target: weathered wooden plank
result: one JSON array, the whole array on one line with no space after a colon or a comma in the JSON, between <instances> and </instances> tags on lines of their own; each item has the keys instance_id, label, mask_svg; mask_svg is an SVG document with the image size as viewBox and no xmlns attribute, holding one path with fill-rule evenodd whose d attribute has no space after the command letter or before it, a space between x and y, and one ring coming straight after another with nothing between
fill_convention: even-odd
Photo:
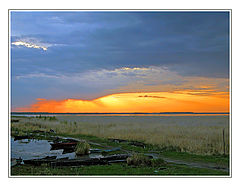
<instances>
[{"instance_id":1,"label":"weathered wooden plank","mask_svg":"<svg viewBox=\"0 0 240 187\"><path fill-rule=\"evenodd\" d=\"M108 139L109 141L119 143L124 142L128 142L128 140L121 139L109 138Z\"/></svg>"},{"instance_id":2,"label":"weathered wooden plank","mask_svg":"<svg viewBox=\"0 0 240 187\"><path fill-rule=\"evenodd\" d=\"M25 135L23 136L14 136L14 141L18 140L27 139L31 139L33 137L29 135Z\"/></svg>"},{"instance_id":3,"label":"weathered wooden plank","mask_svg":"<svg viewBox=\"0 0 240 187\"><path fill-rule=\"evenodd\" d=\"M128 144L131 145L144 148L146 147L146 144L141 142L136 141L132 141Z\"/></svg>"},{"instance_id":4,"label":"weathered wooden plank","mask_svg":"<svg viewBox=\"0 0 240 187\"><path fill-rule=\"evenodd\" d=\"M108 162L103 160L97 159L88 159L84 160L72 159L73 160L59 161L54 161L50 163L51 167L64 166L77 166L88 165L86 166L93 165L104 165L108 164Z\"/></svg>"},{"instance_id":5,"label":"weathered wooden plank","mask_svg":"<svg viewBox=\"0 0 240 187\"><path fill-rule=\"evenodd\" d=\"M56 159L56 156L51 156L53 157L46 157L42 159L35 159L27 160L23 160L24 164L27 164L36 166L40 166L42 164L50 164L52 162L57 161L61 161L68 160L68 158Z\"/></svg>"},{"instance_id":6,"label":"weathered wooden plank","mask_svg":"<svg viewBox=\"0 0 240 187\"><path fill-rule=\"evenodd\" d=\"M68 143L54 143L50 144L51 146L51 150L66 149L74 149L76 146L78 142L70 142Z\"/></svg>"},{"instance_id":7,"label":"weathered wooden plank","mask_svg":"<svg viewBox=\"0 0 240 187\"><path fill-rule=\"evenodd\" d=\"M72 166L91 165L103 165L111 163L126 162L126 159L131 155L127 154L115 154L117 155L104 156L106 157L98 158L83 158L85 157L74 159L56 159L56 157L55 156L51 157L46 157L42 159L36 159L28 160L24 160L24 164L28 164L36 166L40 166L42 164L48 164L53 167L60 166Z\"/></svg>"},{"instance_id":8,"label":"weathered wooden plank","mask_svg":"<svg viewBox=\"0 0 240 187\"><path fill-rule=\"evenodd\" d=\"M112 160L108 161L109 164L114 163L126 163L127 162L125 158L124 160Z\"/></svg>"},{"instance_id":9,"label":"weathered wooden plank","mask_svg":"<svg viewBox=\"0 0 240 187\"><path fill-rule=\"evenodd\" d=\"M121 160L126 159L130 156L132 155L126 154L118 154L114 155L106 156L99 159L104 160L108 160L106 161L115 160Z\"/></svg>"}]
</instances>

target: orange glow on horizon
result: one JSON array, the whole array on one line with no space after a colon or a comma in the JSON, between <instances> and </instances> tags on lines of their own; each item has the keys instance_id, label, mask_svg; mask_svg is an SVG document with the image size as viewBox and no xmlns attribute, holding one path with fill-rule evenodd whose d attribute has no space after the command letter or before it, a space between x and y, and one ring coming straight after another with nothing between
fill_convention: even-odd
<instances>
[{"instance_id":1,"label":"orange glow on horizon","mask_svg":"<svg viewBox=\"0 0 240 187\"><path fill-rule=\"evenodd\" d=\"M122 93L109 95L92 100L80 100L76 99L56 100L49 100L38 98L35 103L28 107L18 108L12 110L18 112L39 112L62 113L120 113L143 112L147 113L156 112L229 112L229 92L216 92L213 94L202 94L201 91L187 91L164 92L126 93Z\"/></svg>"}]
</instances>

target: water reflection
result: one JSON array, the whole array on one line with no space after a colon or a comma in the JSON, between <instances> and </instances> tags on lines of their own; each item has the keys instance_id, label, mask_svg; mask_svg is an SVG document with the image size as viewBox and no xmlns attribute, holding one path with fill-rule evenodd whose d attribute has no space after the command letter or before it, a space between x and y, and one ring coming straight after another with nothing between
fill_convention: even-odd
<instances>
[{"instance_id":1,"label":"water reflection","mask_svg":"<svg viewBox=\"0 0 240 187\"><path fill-rule=\"evenodd\" d=\"M46 140L26 139L14 141L14 138L11 138L11 158L17 158L21 157L23 160L36 159L44 158L48 156L55 156L58 158L56 159L62 158L75 159L75 158L79 159L86 158L98 158L102 157L102 153L92 153L88 155L80 156L76 156L75 152L65 153L63 149L57 150L51 150L51 146L50 144L54 142Z\"/></svg>"},{"instance_id":2,"label":"water reflection","mask_svg":"<svg viewBox=\"0 0 240 187\"><path fill-rule=\"evenodd\" d=\"M67 157L70 159L75 158L75 153L76 152L63 154L63 150L50 150L51 148L50 142L46 140L45 140L26 139L14 141L14 138L11 138L11 158L17 158L21 157L24 160L32 159L36 159L43 158L47 156L57 156L57 158L63 158Z\"/></svg>"}]
</instances>

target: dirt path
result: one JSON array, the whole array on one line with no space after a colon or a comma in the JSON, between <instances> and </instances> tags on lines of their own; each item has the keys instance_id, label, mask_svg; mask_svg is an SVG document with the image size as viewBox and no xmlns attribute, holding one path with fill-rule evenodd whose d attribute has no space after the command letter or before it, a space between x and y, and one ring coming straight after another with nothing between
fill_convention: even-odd
<instances>
[{"instance_id":1,"label":"dirt path","mask_svg":"<svg viewBox=\"0 0 240 187\"><path fill-rule=\"evenodd\" d=\"M196 162L192 162L180 160L177 160L169 158L159 156L159 158L161 158L167 162L170 163L178 164L182 164L190 167L202 168L211 169L224 171L229 172L229 168L227 167L225 167L221 166L221 167L216 164L212 163L208 163Z\"/></svg>"},{"instance_id":2,"label":"dirt path","mask_svg":"<svg viewBox=\"0 0 240 187\"><path fill-rule=\"evenodd\" d=\"M153 157L154 158L160 158L169 163L177 164L181 164L191 167L202 168L218 170L229 172L229 168L225 166L224 168L224 166L220 166L214 163L195 162L193 162L182 160L169 158L161 155L162 154L156 153L147 153L144 155L148 155Z\"/></svg>"}]
</instances>

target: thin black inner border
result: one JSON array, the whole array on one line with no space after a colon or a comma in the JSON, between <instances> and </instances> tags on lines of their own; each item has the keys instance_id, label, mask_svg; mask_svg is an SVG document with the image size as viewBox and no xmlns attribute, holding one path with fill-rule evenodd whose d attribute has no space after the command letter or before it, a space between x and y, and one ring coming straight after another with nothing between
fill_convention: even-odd
<instances>
[{"instance_id":1,"label":"thin black inner border","mask_svg":"<svg viewBox=\"0 0 240 187\"><path fill-rule=\"evenodd\" d=\"M232 178L232 9L8 9L8 178ZM231 150L230 161L230 167L231 165L229 176L173 176L119 176L112 176L108 175L104 176L18 176L14 177L10 175L10 141L9 143L10 137L10 107L10 81L9 83L11 73L10 72L10 41L10 15L11 11L36 11L34 12L41 11L71 11L75 12L80 11L84 12L85 11L90 11L101 12L105 11L109 12L114 11L112 12L120 11L124 12L129 11L135 12L140 11L144 11L151 12L149 11L161 12L159 11L168 12L166 11L173 12L185 12L183 11L189 12L200 11L205 12L209 11L212 12L221 11L225 11L229 13L229 30L230 28L229 37L229 67L230 89L229 87L230 95L230 103L229 101L230 107L230 114L229 122L231 135L230 133L230 146Z\"/></svg>"}]
</instances>

